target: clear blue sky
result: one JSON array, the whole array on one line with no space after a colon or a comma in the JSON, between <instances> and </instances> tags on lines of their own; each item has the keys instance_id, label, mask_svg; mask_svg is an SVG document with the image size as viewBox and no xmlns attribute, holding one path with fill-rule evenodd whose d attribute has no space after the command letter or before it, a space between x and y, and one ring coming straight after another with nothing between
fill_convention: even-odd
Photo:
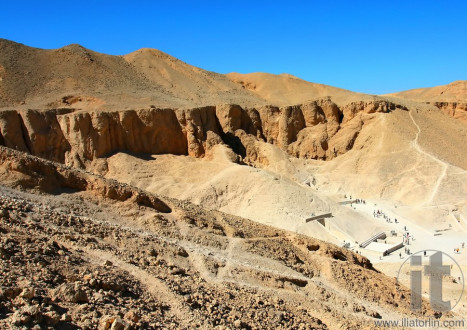
<instances>
[{"instance_id":1,"label":"clear blue sky","mask_svg":"<svg viewBox=\"0 0 467 330\"><path fill-rule=\"evenodd\" d=\"M222 73L235 72L247 73L252 72L289 73L309 81L327 84L365 93L379 94L413 88L434 86L467 79L467 1L417 1L357 1L286 1L153 1L15 1L2 1L0 13L0 37L40 48L58 48L71 43L77 43L99 52L122 55L144 47L156 48L198 67Z\"/></svg>"}]
</instances>

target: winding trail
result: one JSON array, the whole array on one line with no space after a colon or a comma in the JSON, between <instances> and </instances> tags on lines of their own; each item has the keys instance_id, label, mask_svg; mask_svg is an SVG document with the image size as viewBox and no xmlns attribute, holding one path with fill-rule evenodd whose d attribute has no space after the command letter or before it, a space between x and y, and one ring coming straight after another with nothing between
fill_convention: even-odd
<instances>
[{"instance_id":1,"label":"winding trail","mask_svg":"<svg viewBox=\"0 0 467 330\"><path fill-rule=\"evenodd\" d=\"M184 305L179 296L175 295L167 286L165 283L154 276L150 273L136 266L123 261L113 254L105 251L92 249L84 246L80 246L87 254L93 257L91 260L100 260L101 263L107 260L112 262L113 266L129 273L145 287L152 296L170 306L170 313L185 327L190 327L193 323L195 319L194 315L188 307ZM76 245L70 248L76 249Z\"/></svg>"},{"instance_id":2,"label":"winding trail","mask_svg":"<svg viewBox=\"0 0 467 330\"><path fill-rule=\"evenodd\" d=\"M433 202L435 197L438 192L440 186L446 175L448 167L448 164L442 161L436 157L429 153L423 150L420 146L418 142L419 136L421 132L420 126L416 122L413 116L411 111L409 111L409 115L413 123L418 131L415 138L412 142L415 149L420 153L425 155L433 160L438 163L441 167L441 172L436 181L430 194L426 200L423 204L425 205Z\"/></svg>"}]
</instances>

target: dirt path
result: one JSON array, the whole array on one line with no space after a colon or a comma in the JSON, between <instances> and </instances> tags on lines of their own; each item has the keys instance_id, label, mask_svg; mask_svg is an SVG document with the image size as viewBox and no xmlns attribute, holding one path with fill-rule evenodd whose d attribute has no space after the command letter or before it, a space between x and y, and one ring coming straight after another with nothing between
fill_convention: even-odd
<instances>
[{"instance_id":1,"label":"dirt path","mask_svg":"<svg viewBox=\"0 0 467 330\"><path fill-rule=\"evenodd\" d=\"M441 172L436 181L429 195L423 204L424 205L432 203L438 192L440 186L446 175L448 167L448 164L440 160L440 159L425 151L421 148L418 142L419 136L421 132L420 126L416 122L413 116L411 111L409 111L409 115L413 123L418 130L416 134L415 138L412 142L415 149L420 153L425 155L430 158L441 166Z\"/></svg>"},{"instance_id":2,"label":"dirt path","mask_svg":"<svg viewBox=\"0 0 467 330\"><path fill-rule=\"evenodd\" d=\"M230 238L228 247L226 251L227 252L227 256L225 265L219 272L217 276L219 280L224 280L228 279L233 277L232 276L231 271L234 258L235 251L238 247L241 242L242 238Z\"/></svg>"},{"instance_id":3,"label":"dirt path","mask_svg":"<svg viewBox=\"0 0 467 330\"><path fill-rule=\"evenodd\" d=\"M118 258L110 253L99 250L95 250L85 247L79 247L82 249L89 255L100 261L105 262L106 260L111 261L114 266L126 271L141 283L147 289L150 294L170 306L170 311L182 325L188 327L194 324L193 316L189 308L184 305L180 300L180 299L173 294L162 281L142 269L128 263Z\"/></svg>"}]
</instances>

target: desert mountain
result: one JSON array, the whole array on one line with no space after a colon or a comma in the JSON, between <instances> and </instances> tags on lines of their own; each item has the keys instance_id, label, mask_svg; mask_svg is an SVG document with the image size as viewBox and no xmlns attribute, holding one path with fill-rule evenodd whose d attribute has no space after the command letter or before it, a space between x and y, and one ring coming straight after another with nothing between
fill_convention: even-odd
<instances>
[{"instance_id":1,"label":"desert mountain","mask_svg":"<svg viewBox=\"0 0 467 330\"><path fill-rule=\"evenodd\" d=\"M408 246L412 251L436 249L449 253L467 239L467 130L458 101L367 95L309 82L289 75L215 73L194 67L154 49L142 49L124 56L104 55L73 44L56 50L37 49L0 39L0 210L2 241L0 247L0 325L55 324L105 329L127 325L151 328L197 326L211 328L217 325L250 328L278 325L289 328L368 328L377 318L389 319L413 315L408 309L408 277L403 276L399 285L393 282L404 256L398 252L383 256L383 252L398 247L409 232L412 238ZM462 291L458 269L452 272L444 286L452 298ZM467 300L465 294L453 315L465 315ZM462 270L467 272L467 253L455 255ZM419 316L435 315L427 305ZM39 285L24 280L34 275Z\"/></svg>"},{"instance_id":2,"label":"desert mountain","mask_svg":"<svg viewBox=\"0 0 467 330\"><path fill-rule=\"evenodd\" d=\"M326 85L309 82L301 79L289 74L283 74L277 75L266 73L252 73L248 74L232 73L228 73L227 77L242 86L247 90L251 91L262 98L266 100L271 104L280 105L290 105L303 103L310 100L330 96L338 105L344 105L353 101L359 101L372 99L369 95L359 93L355 93L347 90Z\"/></svg>"},{"instance_id":3,"label":"desert mountain","mask_svg":"<svg viewBox=\"0 0 467 330\"><path fill-rule=\"evenodd\" d=\"M141 49L122 57L140 74L154 86L161 89L162 93L174 101L173 106L178 104L201 105L210 105L224 103L230 103L252 105L266 102L256 95L245 90L237 84L233 83L224 75L204 70L190 65L160 51L153 49Z\"/></svg>"},{"instance_id":4,"label":"desert mountain","mask_svg":"<svg viewBox=\"0 0 467 330\"><path fill-rule=\"evenodd\" d=\"M399 97L401 98L414 100L422 102L452 102L467 103L467 80L460 80L451 83L447 85L438 86L434 87L413 89L405 91L395 93L387 94L388 95Z\"/></svg>"},{"instance_id":5,"label":"desert mountain","mask_svg":"<svg viewBox=\"0 0 467 330\"><path fill-rule=\"evenodd\" d=\"M194 67L158 50L152 49L142 49L123 56L113 56L92 51L76 44L50 50L34 48L0 38L0 108L56 108L65 107L95 109L119 110L138 107L184 108L222 104L236 104L246 107L254 107L267 105L286 106L306 103L318 98L331 97L336 104L341 107L353 102L372 102L383 98L354 92L330 86L309 82L287 74L276 75L265 73L240 74L234 73L224 75ZM387 95L410 100L430 102L448 114L467 123L465 95L466 91L466 81L458 81L446 86L414 90Z\"/></svg>"},{"instance_id":6,"label":"desert mountain","mask_svg":"<svg viewBox=\"0 0 467 330\"><path fill-rule=\"evenodd\" d=\"M459 120L465 124L467 124L467 81L463 80L459 80L446 85L427 88L414 89L391 94L387 94L387 96L393 96L409 100L414 100L420 102L424 102L432 104L451 116Z\"/></svg>"},{"instance_id":7,"label":"desert mountain","mask_svg":"<svg viewBox=\"0 0 467 330\"><path fill-rule=\"evenodd\" d=\"M0 38L0 107L15 106L50 108L68 106L118 110L130 107L184 107L203 106L228 103L244 106L272 105L283 106L303 103L319 97L334 96L337 103L342 104L369 99L366 95L356 93L324 85L308 82L289 75L275 75L259 73L245 75L233 73L225 75L204 70L185 63L169 55L154 49L142 49L123 56L114 56L98 53L75 44L58 49L49 50L33 48Z\"/></svg>"},{"instance_id":8,"label":"desert mountain","mask_svg":"<svg viewBox=\"0 0 467 330\"><path fill-rule=\"evenodd\" d=\"M65 106L70 104L79 105L89 108L114 108L123 109L128 106L148 106L152 104L164 107L175 107L212 104L238 101L250 104L261 102L256 96L250 94L224 76L193 67L159 51L143 49L125 56L114 56L98 53L74 44L58 49L48 50L33 48L6 40L0 39L0 106L17 106L24 102L26 106L48 107Z\"/></svg>"}]
</instances>

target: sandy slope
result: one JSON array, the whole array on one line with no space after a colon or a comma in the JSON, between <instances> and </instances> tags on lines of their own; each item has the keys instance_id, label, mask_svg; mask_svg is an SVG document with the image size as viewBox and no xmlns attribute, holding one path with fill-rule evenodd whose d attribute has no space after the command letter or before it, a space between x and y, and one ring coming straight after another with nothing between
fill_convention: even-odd
<instances>
[{"instance_id":1,"label":"sandy slope","mask_svg":"<svg viewBox=\"0 0 467 330\"><path fill-rule=\"evenodd\" d=\"M467 102L467 80L459 80L451 83L447 85L438 86L426 88L421 88L408 90L395 93L387 94L388 96L392 96L424 102Z\"/></svg>"},{"instance_id":2,"label":"sandy slope","mask_svg":"<svg viewBox=\"0 0 467 330\"><path fill-rule=\"evenodd\" d=\"M328 162L295 159L272 146L265 148L263 155L270 160L267 166L252 168L232 163L223 151L223 146L217 146L212 156L197 160L185 156L153 155L151 159L120 153L107 159L108 169L106 176L132 184L152 192L189 200L204 207L242 216L269 225L294 231L341 245L351 243L350 248L366 256L388 275L394 276L401 264L398 252L381 260L382 252L401 241L405 227L417 238L409 247L413 252L428 249L438 249L452 255L452 250L467 241L467 175L463 144L465 140L465 130L457 121L438 112L427 106L409 111L398 110L389 114L376 114L360 133L354 149ZM379 247L372 245L364 250L357 245L377 232L384 231L388 236L393 229L397 236L385 240ZM305 219L311 215L332 212L334 216L327 220L325 227L316 222L306 223ZM343 195L366 199L367 205L338 205L346 199ZM467 270L467 251L462 249L462 254L453 256L463 269ZM382 210L392 219L391 224L373 216L374 210ZM427 127L434 128L434 132L454 130L452 135L434 138ZM462 316L467 302L465 298L455 311ZM459 286L448 284L454 297L459 292ZM394 223L396 217L400 222Z\"/></svg>"},{"instance_id":3,"label":"sandy slope","mask_svg":"<svg viewBox=\"0 0 467 330\"><path fill-rule=\"evenodd\" d=\"M185 63L169 55L154 49L141 49L122 57L142 76L148 79L154 86L158 86L164 93L173 100L175 106L182 104L191 106L196 105L212 105L222 103L232 103L252 105L266 102L259 97L245 90L237 84L233 83L224 75L204 70ZM153 100L157 103L157 98Z\"/></svg>"},{"instance_id":4,"label":"sandy slope","mask_svg":"<svg viewBox=\"0 0 467 330\"><path fill-rule=\"evenodd\" d=\"M370 100L371 96L359 93L355 93L347 90L321 84L306 81L289 74L283 74L277 75L259 72L250 74L230 73L226 76L236 83L241 85L247 90L252 92L266 100L271 104L278 105L285 105L298 104L321 97L332 96L334 102L340 105L344 105L353 101Z\"/></svg>"},{"instance_id":5,"label":"sandy slope","mask_svg":"<svg viewBox=\"0 0 467 330\"><path fill-rule=\"evenodd\" d=\"M355 147L346 154L326 162L295 159L274 147L266 144L262 155L269 160L266 165L253 168L231 163L222 151L223 146L218 146L211 157L196 159L183 156L153 155L153 160L120 153L107 159L108 169L106 176L130 183L150 191L188 200L208 208L221 210L281 228L285 228L340 244L347 242L360 242L379 231L389 232L394 226L374 219L371 212L361 212L337 203L345 200L344 195L367 199L369 203L378 205L407 218L408 223L425 228L426 242L419 248L430 248L435 230L444 228L449 224L467 241L467 225L463 219L467 219L467 179L465 151L463 147L465 128L456 121L426 106L409 111L399 110L386 114L376 114L370 118L356 141ZM325 228L317 223L304 223L308 216L332 211L334 217L328 222L330 226ZM435 138L426 127L433 127L435 132L455 130L451 135ZM461 219L459 224L454 220L456 216Z\"/></svg>"},{"instance_id":6,"label":"sandy slope","mask_svg":"<svg viewBox=\"0 0 467 330\"><path fill-rule=\"evenodd\" d=\"M465 128L454 120L428 107L408 111L399 110L386 114L376 114L366 119L367 123L358 137L352 150L328 162L295 160L278 148L265 144L261 155L268 160L262 169L236 165L223 158L221 152L211 160L197 160L187 157L155 156L155 161L139 160L132 156L116 155L109 159L109 175L142 187L199 203L207 203L210 208L221 209L247 217L277 224L284 223L288 225L293 222L289 218L303 219L308 214L329 211L329 205L318 196L321 191L331 194L351 194L364 198L381 199L412 206L449 205L462 208L466 201L466 182L467 157L463 143L467 132ZM314 189L319 188L318 193L304 183L312 181ZM445 136L436 138L436 132L446 132ZM257 210L253 211L252 203L258 203ZM271 192L279 196L274 198ZM427 127L433 128L432 132Z\"/></svg>"},{"instance_id":7,"label":"sandy slope","mask_svg":"<svg viewBox=\"0 0 467 330\"><path fill-rule=\"evenodd\" d=\"M358 139L355 148L335 161L327 162L318 167L320 175L327 178L322 183L338 190L349 190L356 194L366 197L379 197L411 204L423 203L427 204L436 203L453 202L456 198L465 198L462 195L466 188L462 181L467 167L464 144L467 134L466 128L460 125L456 121L428 108L420 108L409 111L395 111L388 115L383 115L374 120L372 125L365 126ZM457 176L459 184L448 187L443 186L447 170L451 175ZM450 189L451 198L442 192ZM360 180L361 176L365 177L364 181ZM437 132L444 132L442 136Z\"/></svg>"}]
</instances>

